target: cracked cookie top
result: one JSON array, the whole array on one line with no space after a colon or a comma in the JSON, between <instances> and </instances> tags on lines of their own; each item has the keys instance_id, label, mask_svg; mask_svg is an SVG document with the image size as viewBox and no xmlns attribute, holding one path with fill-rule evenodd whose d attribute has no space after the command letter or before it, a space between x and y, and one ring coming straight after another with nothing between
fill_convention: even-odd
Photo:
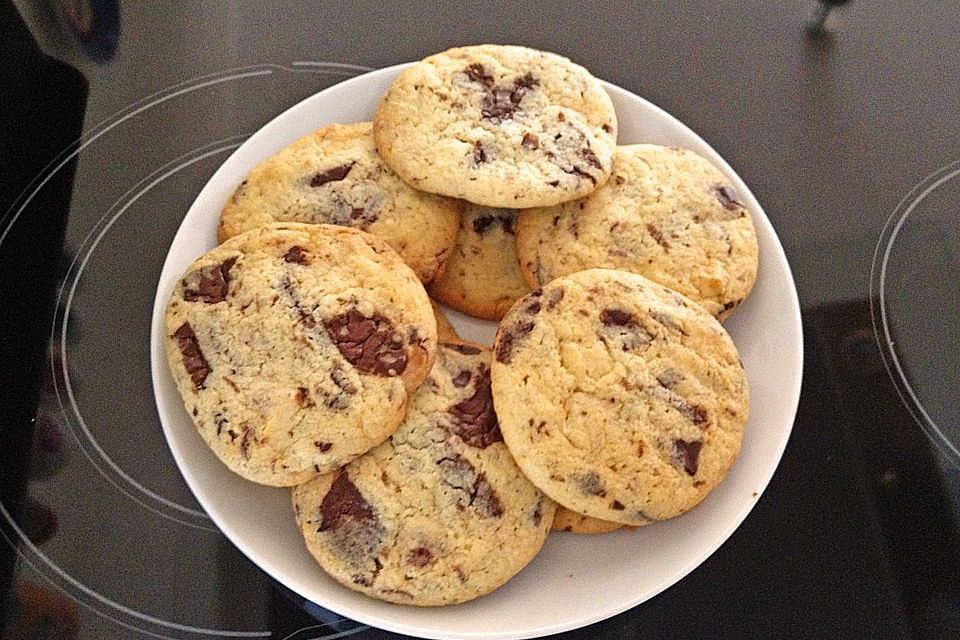
<instances>
[{"instance_id":1,"label":"cracked cookie top","mask_svg":"<svg viewBox=\"0 0 960 640\"><path fill-rule=\"evenodd\" d=\"M521 299L505 316L496 337L491 387L504 438L525 475L549 496L570 510L595 518L632 525L673 517L695 506L720 482L739 452L749 408L746 376L732 341L719 322L694 302L641 276L623 271L592 269L562 277Z\"/></svg>"},{"instance_id":2,"label":"cracked cookie top","mask_svg":"<svg viewBox=\"0 0 960 640\"><path fill-rule=\"evenodd\" d=\"M691 151L648 144L616 147L611 178L588 197L553 207L522 210L516 227L516 248L524 279L533 289L563 275L590 268L608 268L635 272L690 297L722 320L748 296L756 279L759 261L757 239L752 219L725 175L708 161Z\"/></svg>"},{"instance_id":3,"label":"cracked cookie top","mask_svg":"<svg viewBox=\"0 0 960 640\"><path fill-rule=\"evenodd\" d=\"M186 408L206 443L230 469L251 481L285 487L307 481L316 474L334 470L384 441L402 421L408 398L428 374L436 352L436 325L429 299L419 281L394 250L377 237L353 228L283 222L238 235L195 261L179 281L166 308L166 351L170 368Z\"/></svg>"},{"instance_id":4,"label":"cracked cookie top","mask_svg":"<svg viewBox=\"0 0 960 640\"><path fill-rule=\"evenodd\" d=\"M392 602L421 605L440 605L466 601L494 590L527 565L543 545L553 519L555 505L523 476L504 443L493 407L490 384L490 350L467 343L441 343L431 374L412 398L405 422L385 443L336 472L318 478L293 490L293 500L297 519L311 553L330 575L352 589Z\"/></svg>"},{"instance_id":5,"label":"cracked cookie top","mask_svg":"<svg viewBox=\"0 0 960 640\"><path fill-rule=\"evenodd\" d=\"M446 260L456 241L460 202L413 189L397 177L376 152L371 123L356 123L347 125L331 124L301 138L255 167L229 198L222 212L218 235L221 242L241 233L274 222L322 223L358 228L381 238L397 251L423 282L429 282L442 273Z\"/></svg>"},{"instance_id":6,"label":"cracked cookie top","mask_svg":"<svg viewBox=\"0 0 960 640\"><path fill-rule=\"evenodd\" d=\"M515 208L553 205L586 195L605 182L610 173L618 125L611 100L597 79L582 67L558 55L515 46L483 45L451 49L424 59L400 75L381 102L374 120L374 134L379 153L401 178L418 189L460 198L485 206Z\"/></svg>"}]
</instances>

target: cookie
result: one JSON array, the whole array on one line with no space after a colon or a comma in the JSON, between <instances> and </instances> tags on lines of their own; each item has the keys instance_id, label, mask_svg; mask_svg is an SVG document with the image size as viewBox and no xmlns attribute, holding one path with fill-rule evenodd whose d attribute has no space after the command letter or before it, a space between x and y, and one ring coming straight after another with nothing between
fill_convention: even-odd
<instances>
[{"instance_id":1,"label":"cookie","mask_svg":"<svg viewBox=\"0 0 960 640\"><path fill-rule=\"evenodd\" d=\"M385 443L338 471L317 478L293 490L295 514L308 548L323 569L345 586L377 598L398 603L426 606L463 602L488 593L509 580L533 559L544 543L554 516L555 504L525 479L503 442L493 409L490 386L490 351L473 344L441 344L431 375L412 398L406 420Z\"/></svg>"},{"instance_id":2,"label":"cookie","mask_svg":"<svg viewBox=\"0 0 960 640\"><path fill-rule=\"evenodd\" d=\"M748 296L756 278L758 263L758 244L752 220L726 177L708 161L690 151L644 144L618 147L614 157L614 173L608 182L588 197L556 207L523 211L518 219L516 245L523 275L532 289L560 276L595 267L634 271L691 298L721 319Z\"/></svg>"},{"instance_id":3,"label":"cookie","mask_svg":"<svg viewBox=\"0 0 960 640\"><path fill-rule=\"evenodd\" d=\"M274 222L324 223L357 228L380 237L396 250L423 282L429 282L442 272L445 262L456 241L460 202L411 189L387 166L376 152L370 122L347 125L331 124L303 137L254 168L229 198L222 212L218 235L221 242L241 233Z\"/></svg>"},{"instance_id":4,"label":"cookie","mask_svg":"<svg viewBox=\"0 0 960 640\"><path fill-rule=\"evenodd\" d=\"M252 481L275 486L292 486L341 466L385 440L403 420L409 396L429 374L436 352L436 326L428 297L413 272L385 242L360 230L336 226L283 223L257 229L233 238L196 260L177 284L166 309L166 352L171 372L187 409L206 443L231 470Z\"/></svg>"},{"instance_id":5,"label":"cookie","mask_svg":"<svg viewBox=\"0 0 960 640\"><path fill-rule=\"evenodd\" d=\"M607 533L624 528L623 524L606 520L602 520L581 514L561 506L557 506L552 525L552 530L583 534L600 534Z\"/></svg>"},{"instance_id":6,"label":"cookie","mask_svg":"<svg viewBox=\"0 0 960 640\"><path fill-rule=\"evenodd\" d=\"M378 151L399 176L417 189L459 198L485 206L515 208L553 205L586 195L605 182L610 173L618 123L611 100L600 83L587 70L558 55L517 46L481 45L453 49L428 57L401 73L381 102L374 119L374 133Z\"/></svg>"},{"instance_id":7,"label":"cookie","mask_svg":"<svg viewBox=\"0 0 960 640\"><path fill-rule=\"evenodd\" d=\"M739 452L749 408L746 376L731 338L715 318L694 302L641 276L623 271L592 269L561 277L522 299L506 315L497 334L492 375L494 400L504 439L527 478L566 508L595 518L634 525L673 517L695 506L720 482Z\"/></svg>"},{"instance_id":8,"label":"cookie","mask_svg":"<svg viewBox=\"0 0 960 640\"><path fill-rule=\"evenodd\" d=\"M439 305L435 301L431 300L431 304L436 321L437 333L437 338L439 342L461 342L462 340L447 318Z\"/></svg>"},{"instance_id":9,"label":"cookie","mask_svg":"<svg viewBox=\"0 0 960 640\"><path fill-rule=\"evenodd\" d=\"M453 308L478 318L499 320L515 301L530 291L521 276L514 241L516 210L497 209L474 205L466 205L462 213L457 244L449 258L444 274L430 285L428 291L432 297Z\"/></svg>"}]
</instances>

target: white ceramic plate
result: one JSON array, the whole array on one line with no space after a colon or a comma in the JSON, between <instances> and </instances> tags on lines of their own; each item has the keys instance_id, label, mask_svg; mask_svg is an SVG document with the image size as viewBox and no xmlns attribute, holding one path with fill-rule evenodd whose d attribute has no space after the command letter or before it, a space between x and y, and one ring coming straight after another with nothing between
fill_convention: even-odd
<instances>
[{"instance_id":1,"label":"white ceramic plate","mask_svg":"<svg viewBox=\"0 0 960 640\"><path fill-rule=\"evenodd\" d=\"M177 279L192 261L215 245L219 213L225 201L251 168L299 137L326 124L371 120L378 101L404 66L396 66L353 78L308 98L277 117L249 139L215 173L187 213L169 251L159 281L152 319L152 376L160 419L173 456L199 503L229 539L259 567L301 596L347 617L391 631L429 638L528 638L571 630L612 616L655 596L694 569L725 541L751 510L774 472L790 434L799 397L802 368L802 342L799 306L788 263L770 222L745 184L710 146L680 122L651 103L616 86L605 84L618 113L620 144L645 142L689 148L710 159L727 175L756 222L760 253L759 277L752 294L727 323L748 374L751 396L750 417L740 457L723 483L698 507L681 517L632 531L599 536L551 535L541 553L526 569L493 594L459 606L421 608L384 603L352 592L326 576L309 555L294 522L288 490L260 486L241 479L222 465L201 439L183 407L168 369L163 350L165 305ZM496 325L451 312L447 315L464 337L491 344Z\"/></svg>"}]
</instances>

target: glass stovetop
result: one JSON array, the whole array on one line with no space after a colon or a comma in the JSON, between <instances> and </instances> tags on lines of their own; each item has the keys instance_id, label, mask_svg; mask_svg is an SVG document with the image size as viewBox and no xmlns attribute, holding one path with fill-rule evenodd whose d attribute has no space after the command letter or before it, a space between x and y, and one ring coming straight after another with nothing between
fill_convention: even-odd
<instances>
[{"instance_id":1,"label":"glass stovetop","mask_svg":"<svg viewBox=\"0 0 960 640\"><path fill-rule=\"evenodd\" d=\"M804 313L805 353L804 389L793 434L775 478L743 525L709 560L670 590L611 620L565 635L572 638L960 638L960 321L960 164L960 50L960 4L860 0L845 6L833 34L812 39L803 29L805 3L548 3L434 7L431 3L286 3L283 10L247 0L179 6L102 0L20 1L0 4L0 24L5 25L0 200L0 468L5 470L1 504L5 638L276 638L391 637L305 602L266 576L223 537L193 499L168 452L156 413L149 373L149 318L159 270L180 219L210 175L248 136L288 106L347 77L460 44L483 41L522 43L567 54L603 78L650 99L686 122L726 157L762 202L791 260Z\"/></svg>"}]
</instances>

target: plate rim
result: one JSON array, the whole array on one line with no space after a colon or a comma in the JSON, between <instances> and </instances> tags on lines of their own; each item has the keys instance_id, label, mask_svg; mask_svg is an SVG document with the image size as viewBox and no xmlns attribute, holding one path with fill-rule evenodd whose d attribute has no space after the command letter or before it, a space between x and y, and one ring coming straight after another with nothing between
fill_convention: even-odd
<instances>
[{"instance_id":1,"label":"plate rim","mask_svg":"<svg viewBox=\"0 0 960 640\"><path fill-rule=\"evenodd\" d=\"M705 150L699 150L726 175L735 179L738 193L745 199L756 226L761 226L773 241L771 248L790 285L785 292L789 309L782 316L789 319L789 330L797 336L792 346L797 365L784 382L786 404L784 416L789 415L789 424L776 450L769 452L769 465L756 478L756 498L745 500L712 542L660 583L639 596L570 621L519 631L443 631L411 625L344 606L317 601L288 584L287 576L280 576L253 557L237 540L236 532L228 532L210 513L204 490L197 487L184 470L187 465L177 447L171 446L170 427L164 419L159 392L161 376L169 375L162 340L157 334L157 327L163 327L167 298L161 295L164 274L168 271L171 255L169 248L158 278L152 314L150 335L151 377L154 399L167 447L191 493L216 527L242 554L273 579L311 602L354 621L391 632L433 639L475 640L479 639L514 640L540 637L578 629L610 618L650 600L682 580L711 556L740 526L759 501L780 464L794 427L801 393L804 359L802 316L794 277L781 242L766 212L740 176L705 139L684 123L654 103L620 86L600 80L607 93L632 101L637 101L655 113L659 119L691 135L703 143ZM407 62L369 71L334 84L292 105L264 124L225 159L205 184L187 210L174 236L174 241L183 228L184 222L235 156L243 153L248 144L263 130L290 118L292 114L334 89L342 91L376 76L395 74L416 63Z\"/></svg>"}]
</instances>

